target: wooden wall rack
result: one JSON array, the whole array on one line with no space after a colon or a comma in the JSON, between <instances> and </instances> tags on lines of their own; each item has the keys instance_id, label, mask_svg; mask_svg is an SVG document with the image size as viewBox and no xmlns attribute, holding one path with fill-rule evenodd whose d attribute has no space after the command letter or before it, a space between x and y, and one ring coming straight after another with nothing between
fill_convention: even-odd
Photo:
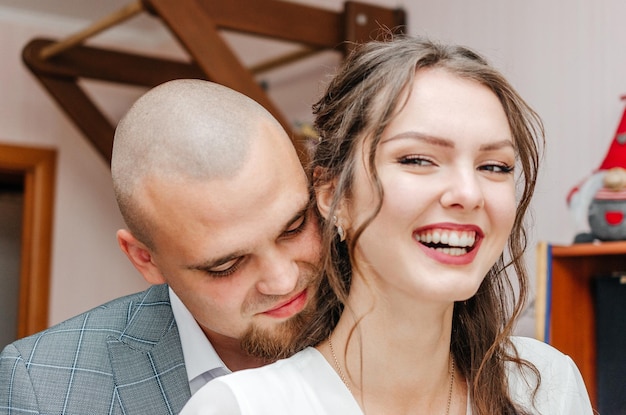
<instances>
[{"instance_id":1,"label":"wooden wall rack","mask_svg":"<svg viewBox=\"0 0 626 415\"><path fill-rule=\"evenodd\" d=\"M291 126L255 80L252 72L243 66L222 38L220 30L228 30L302 44L302 50L269 63L265 68L283 64L326 49L346 51L347 42L363 42L380 32L381 27L402 32L407 21L403 9L392 9L351 1L345 2L343 11L339 13L319 8L277 0L232 0L226 1L204 0L138 0L100 20L89 27L63 40L33 38L24 48L22 55L25 64L80 130L106 160L110 163L114 126L78 84L80 78L149 87L177 78L196 78L207 79L227 86L253 98L271 112L287 130L291 132ZM82 45L85 40L142 12L148 12L161 20L189 54L191 63L151 57ZM302 159L305 155L304 143L294 135L294 143Z\"/></svg>"}]
</instances>

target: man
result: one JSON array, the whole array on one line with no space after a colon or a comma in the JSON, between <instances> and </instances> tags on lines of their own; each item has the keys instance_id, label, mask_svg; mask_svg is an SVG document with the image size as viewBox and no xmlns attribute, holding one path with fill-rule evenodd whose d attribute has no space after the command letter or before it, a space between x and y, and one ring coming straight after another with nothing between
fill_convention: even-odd
<instances>
[{"instance_id":1,"label":"man","mask_svg":"<svg viewBox=\"0 0 626 415\"><path fill-rule=\"evenodd\" d=\"M117 232L118 244L139 272L152 286L147 291L117 299L37 334L8 345L0 356L0 414L177 414L193 392L209 380L230 371L260 366L292 352L286 345L306 324L319 284L316 269L319 258L319 230L310 208L310 195L307 180L291 142L277 121L253 100L222 86L199 80L173 80L144 94L121 120L116 131L111 168L116 199L128 228Z\"/></svg>"}]
</instances>

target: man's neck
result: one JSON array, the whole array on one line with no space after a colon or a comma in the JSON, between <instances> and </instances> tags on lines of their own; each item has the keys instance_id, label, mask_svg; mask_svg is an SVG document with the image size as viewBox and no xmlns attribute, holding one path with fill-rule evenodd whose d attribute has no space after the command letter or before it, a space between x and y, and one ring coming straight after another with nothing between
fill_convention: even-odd
<instances>
[{"instance_id":1,"label":"man's neck","mask_svg":"<svg viewBox=\"0 0 626 415\"><path fill-rule=\"evenodd\" d=\"M221 335L214 332L207 332L207 330L203 330L220 358L224 363L228 369L234 372L240 370L259 367L269 364L272 361L250 355L241 348L239 340Z\"/></svg>"},{"instance_id":2,"label":"man's neck","mask_svg":"<svg viewBox=\"0 0 626 415\"><path fill-rule=\"evenodd\" d=\"M225 364L227 368L234 372L240 370L259 367L272 363L267 360L251 356L244 352L239 348L221 348L213 343L217 353Z\"/></svg>"}]
</instances>

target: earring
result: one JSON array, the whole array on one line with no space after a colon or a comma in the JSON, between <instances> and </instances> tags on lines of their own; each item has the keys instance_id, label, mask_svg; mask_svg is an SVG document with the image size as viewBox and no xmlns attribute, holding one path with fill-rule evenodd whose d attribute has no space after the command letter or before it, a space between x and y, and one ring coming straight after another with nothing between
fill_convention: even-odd
<instances>
[{"instance_id":1,"label":"earring","mask_svg":"<svg viewBox=\"0 0 626 415\"><path fill-rule=\"evenodd\" d=\"M338 220L336 216L333 216L333 220L336 226L338 235L340 239L340 243L344 241L346 236L343 227L338 222Z\"/></svg>"}]
</instances>

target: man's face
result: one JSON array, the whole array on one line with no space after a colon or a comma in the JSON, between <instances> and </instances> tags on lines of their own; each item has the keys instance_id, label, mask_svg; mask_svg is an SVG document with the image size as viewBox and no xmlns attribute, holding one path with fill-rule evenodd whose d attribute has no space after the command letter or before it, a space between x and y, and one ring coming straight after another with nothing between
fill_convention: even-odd
<instances>
[{"instance_id":1,"label":"man's face","mask_svg":"<svg viewBox=\"0 0 626 415\"><path fill-rule=\"evenodd\" d=\"M307 179L288 138L279 135L274 127L260 128L259 134L274 134L271 140L255 140L244 166L234 177L209 181L181 180L147 180L139 197L147 201L144 208L154 227L150 230L155 248L150 258L162 276L190 311L216 349L243 344L249 353L268 358L287 345L308 321L306 311L313 309L320 277L317 272L320 243L317 221L310 208Z\"/></svg>"}]
</instances>

